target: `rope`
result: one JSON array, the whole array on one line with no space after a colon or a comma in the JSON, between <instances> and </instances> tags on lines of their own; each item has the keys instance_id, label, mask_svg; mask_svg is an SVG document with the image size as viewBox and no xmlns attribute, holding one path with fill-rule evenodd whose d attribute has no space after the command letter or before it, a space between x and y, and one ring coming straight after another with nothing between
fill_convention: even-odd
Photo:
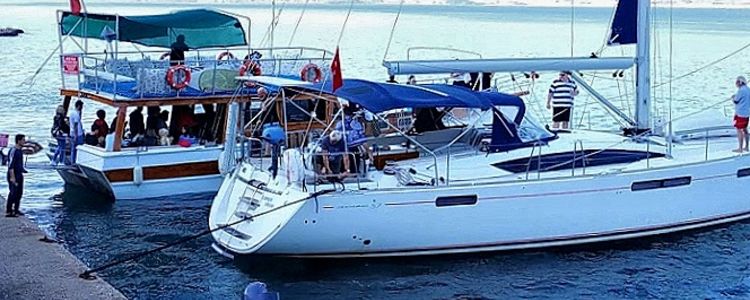
<instances>
[{"instance_id":1,"label":"rope","mask_svg":"<svg viewBox=\"0 0 750 300\"><path fill-rule=\"evenodd\" d=\"M389 52L389 51L394 35L397 24L400 17L405 0L401 0L397 14L394 20L394 22L390 33L387 45L385 51L383 59L383 61L385 61Z\"/></svg>"},{"instance_id":2,"label":"rope","mask_svg":"<svg viewBox=\"0 0 750 300\"><path fill-rule=\"evenodd\" d=\"M305 13L310 0L306 0L304 4L303 8L292 33L289 41L288 46L292 46L291 45L296 35L296 33L300 24Z\"/></svg>"},{"instance_id":3,"label":"rope","mask_svg":"<svg viewBox=\"0 0 750 300\"><path fill-rule=\"evenodd\" d=\"M252 216L246 216L237 221L220 226L213 229L207 229L198 233L169 243L131 256L127 258L113 261L104 265L95 268L89 269L79 275L80 278L90 280L95 278L92 274L124 263L136 260L149 255L187 242L212 233L216 231L248 221L274 212L289 206L304 202L310 199L336 191L331 189L327 189L312 193L306 197L285 203L285 204L257 214Z\"/></svg>"},{"instance_id":4,"label":"rope","mask_svg":"<svg viewBox=\"0 0 750 300\"><path fill-rule=\"evenodd\" d=\"M659 87L685 78L695 74L706 69L723 61L731 57L736 55L750 47L750 43L748 43L736 50L724 56L709 63L694 70L681 75L674 78L667 82L662 82L654 86Z\"/></svg>"}]
</instances>

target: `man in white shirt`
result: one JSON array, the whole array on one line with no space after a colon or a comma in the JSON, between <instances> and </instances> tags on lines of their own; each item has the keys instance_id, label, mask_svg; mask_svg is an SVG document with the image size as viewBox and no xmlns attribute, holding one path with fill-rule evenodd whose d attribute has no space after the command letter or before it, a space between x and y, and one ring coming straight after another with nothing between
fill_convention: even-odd
<instances>
[{"instance_id":1,"label":"man in white shirt","mask_svg":"<svg viewBox=\"0 0 750 300\"><path fill-rule=\"evenodd\" d=\"M744 151L748 151L748 133L747 129L750 116L750 89L747 85L747 80L742 75L736 78L735 84L738 89L737 93L731 98L735 106L734 126L737 130L737 133L739 145L738 149L735 149L734 152L740 153Z\"/></svg>"},{"instance_id":2,"label":"man in white shirt","mask_svg":"<svg viewBox=\"0 0 750 300\"><path fill-rule=\"evenodd\" d=\"M84 143L84 133L82 122L82 116L83 102L79 99L75 104L75 109L70 113L69 118L70 125L71 147L71 163L74 164L76 163L77 146Z\"/></svg>"}]
</instances>

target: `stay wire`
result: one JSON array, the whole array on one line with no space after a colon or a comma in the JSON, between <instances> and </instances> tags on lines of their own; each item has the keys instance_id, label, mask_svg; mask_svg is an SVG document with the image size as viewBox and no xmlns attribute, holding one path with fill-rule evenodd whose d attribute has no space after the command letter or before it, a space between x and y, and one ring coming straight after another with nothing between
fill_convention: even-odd
<instances>
[{"instance_id":1,"label":"stay wire","mask_svg":"<svg viewBox=\"0 0 750 300\"><path fill-rule=\"evenodd\" d=\"M176 246L212 233L216 231L248 221L274 212L289 206L301 203L319 196L336 191L331 189L326 189L310 194L309 196L289 202L281 206L273 208L267 211L256 214L256 215L244 217L237 221L220 226L213 229L207 229L198 233L143 252L136 254L124 259L114 261L98 267L87 270L79 275L80 278L87 279L89 280L94 278L92 274L124 263L136 260L157 252Z\"/></svg>"},{"instance_id":2,"label":"stay wire","mask_svg":"<svg viewBox=\"0 0 750 300\"><path fill-rule=\"evenodd\" d=\"M351 0L349 8L340 32L337 43L336 42L336 47L339 47L342 39L345 32L345 29L352 11L352 10L354 3L355 0Z\"/></svg>"},{"instance_id":3,"label":"stay wire","mask_svg":"<svg viewBox=\"0 0 750 300\"><path fill-rule=\"evenodd\" d=\"M396 17L395 17L389 37L387 45L385 51L383 59L383 61L385 61L389 52L390 46L391 46L395 31L398 22L400 17L405 0L401 0Z\"/></svg>"},{"instance_id":4,"label":"stay wire","mask_svg":"<svg viewBox=\"0 0 750 300\"><path fill-rule=\"evenodd\" d=\"M310 0L306 0L303 7L299 17L294 28L289 41L288 46L291 46L294 39L299 26L304 16Z\"/></svg>"}]
</instances>

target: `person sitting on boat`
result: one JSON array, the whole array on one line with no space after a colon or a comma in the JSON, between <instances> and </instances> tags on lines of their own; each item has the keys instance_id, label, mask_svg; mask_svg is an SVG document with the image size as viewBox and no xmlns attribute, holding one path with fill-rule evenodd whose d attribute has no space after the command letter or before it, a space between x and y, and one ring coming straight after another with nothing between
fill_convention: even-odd
<instances>
[{"instance_id":1,"label":"person sitting on boat","mask_svg":"<svg viewBox=\"0 0 750 300\"><path fill-rule=\"evenodd\" d=\"M96 112L97 118L94 122L91 127L91 133L87 137L87 144L97 146L104 147L105 138L109 132L109 127L106 121L105 122L106 112L100 109Z\"/></svg>"},{"instance_id":2,"label":"person sitting on boat","mask_svg":"<svg viewBox=\"0 0 750 300\"><path fill-rule=\"evenodd\" d=\"M367 144L367 137L365 133L365 127L361 119L364 112L355 105L344 105L344 120L337 123L335 129L340 132L344 133L347 148L356 155L359 154L366 154L366 159L373 161L371 152Z\"/></svg>"},{"instance_id":3,"label":"person sitting on boat","mask_svg":"<svg viewBox=\"0 0 750 300\"><path fill-rule=\"evenodd\" d=\"M192 135L187 127L182 127L181 130L181 135L179 136L178 145L182 146L183 147L189 147L197 143L197 141L196 137Z\"/></svg>"},{"instance_id":4,"label":"person sitting on boat","mask_svg":"<svg viewBox=\"0 0 750 300\"><path fill-rule=\"evenodd\" d=\"M737 130L737 135L739 144L738 149L732 150L735 152L740 153L744 151L748 151L748 121L750 117L750 89L747 85L747 81L745 77L739 76L736 80L735 84L738 89L737 93L731 97L735 107L734 126Z\"/></svg>"},{"instance_id":5,"label":"person sitting on boat","mask_svg":"<svg viewBox=\"0 0 750 300\"><path fill-rule=\"evenodd\" d=\"M144 123L143 112L143 107L139 105L134 111L129 114L129 120L131 140L137 144L145 135L146 131Z\"/></svg>"},{"instance_id":6,"label":"person sitting on boat","mask_svg":"<svg viewBox=\"0 0 750 300\"><path fill-rule=\"evenodd\" d=\"M70 127L67 119L65 115L65 111L63 106L59 105L57 108L51 133L57 142L57 146L51 162L52 165L56 165L61 162L65 163L65 157L67 144L70 134Z\"/></svg>"},{"instance_id":7,"label":"person sitting on boat","mask_svg":"<svg viewBox=\"0 0 750 300\"><path fill-rule=\"evenodd\" d=\"M387 83L391 83L398 84L398 82L395 78L395 75L389 75L389 79L385 82Z\"/></svg>"},{"instance_id":8,"label":"person sitting on boat","mask_svg":"<svg viewBox=\"0 0 750 300\"><path fill-rule=\"evenodd\" d=\"M170 65L172 66L184 64L185 58L185 52L189 50L188 46L185 42L185 36L181 34L177 36L176 40L170 47Z\"/></svg>"},{"instance_id":9,"label":"person sitting on boat","mask_svg":"<svg viewBox=\"0 0 750 300\"><path fill-rule=\"evenodd\" d=\"M553 109L553 128L556 129L560 128L564 129L568 129L571 118L571 113L574 101L574 97L578 95L577 85L570 79L571 71L563 71L559 73L559 78L554 80L549 90L547 100L547 109Z\"/></svg>"},{"instance_id":10,"label":"person sitting on boat","mask_svg":"<svg viewBox=\"0 0 750 300\"><path fill-rule=\"evenodd\" d=\"M345 143L343 139L341 131L334 130L326 137L321 140L322 160L323 166L321 170L322 174L336 175L341 173L343 168L344 176L350 172L349 165L349 159L346 153Z\"/></svg>"}]
</instances>

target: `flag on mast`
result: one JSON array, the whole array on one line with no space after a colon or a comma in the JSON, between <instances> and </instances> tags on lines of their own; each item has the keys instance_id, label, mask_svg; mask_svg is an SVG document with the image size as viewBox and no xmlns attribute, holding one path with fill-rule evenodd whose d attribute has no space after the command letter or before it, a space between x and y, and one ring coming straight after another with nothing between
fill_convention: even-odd
<instances>
[{"instance_id":1,"label":"flag on mast","mask_svg":"<svg viewBox=\"0 0 750 300\"><path fill-rule=\"evenodd\" d=\"M337 47L333 60L331 64L332 82L332 92L334 92L343 85L343 75L342 77L340 58L339 51L339 47Z\"/></svg>"},{"instance_id":2,"label":"flag on mast","mask_svg":"<svg viewBox=\"0 0 750 300\"><path fill-rule=\"evenodd\" d=\"M70 6L71 12L75 15L79 15L81 10L82 5L80 0L70 0Z\"/></svg>"}]
</instances>

